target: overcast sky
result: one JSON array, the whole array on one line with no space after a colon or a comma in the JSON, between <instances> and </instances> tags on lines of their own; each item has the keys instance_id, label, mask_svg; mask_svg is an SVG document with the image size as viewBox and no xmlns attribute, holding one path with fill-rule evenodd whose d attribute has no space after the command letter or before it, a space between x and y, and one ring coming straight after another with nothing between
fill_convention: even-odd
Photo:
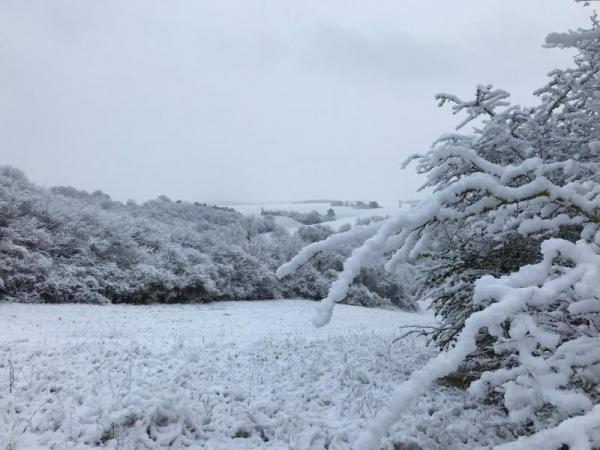
<instances>
[{"instance_id":1,"label":"overcast sky","mask_svg":"<svg viewBox=\"0 0 600 450\"><path fill-rule=\"evenodd\" d=\"M399 165L408 154L425 151L438 135L452 130L457 121L447 108L438 109L432 96L441 91L468 97L478 83L491 83L512 92L514 101L532 103L531 92L542 84L549 69L570 64L571 54L541 48L546 33L587 25L588 10L568 0L388 0L384 1L270 0L160 0L0 0L0 163L21 167L31 180L44 186L71 185L80 189L101 190L118 199L144 200L164 194L173 199L211 201L234 200L250 201L325 198L395 200L415 198L419 180L412 168L402 171Z\"/></svg>"}]
</instances>

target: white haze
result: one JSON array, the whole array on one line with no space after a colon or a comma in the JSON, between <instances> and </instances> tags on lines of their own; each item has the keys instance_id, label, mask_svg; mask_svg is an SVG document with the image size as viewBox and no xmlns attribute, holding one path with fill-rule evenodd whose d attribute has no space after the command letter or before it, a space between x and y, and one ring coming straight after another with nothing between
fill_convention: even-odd
<instances>
[{"instance_id":1,"label":"white haze","mask_svg":"<svg viewBox=\"0 0 600 450\"><path fill-rule=\"evenodd\" d=\"M570 54L541 48L547 32L585 26L587 11L566 0L533 0L377 1L265 1L0 0L0 163L20 167L35 182L47 185L69 185L88 190L100 189L119 199L145 200L163 193L174 199L213 201L296 200L310 198L327 198L392 200L413 198L420 181L412 170L400 171L400 164L408 154L426 150L433 140L457 124L447 109L438 110L432 96L441 90L468 97L477 83L491 83L512 92L515 102L532 102L531 92L552 68L569 64Z\"/></svg>"}]
</instances>

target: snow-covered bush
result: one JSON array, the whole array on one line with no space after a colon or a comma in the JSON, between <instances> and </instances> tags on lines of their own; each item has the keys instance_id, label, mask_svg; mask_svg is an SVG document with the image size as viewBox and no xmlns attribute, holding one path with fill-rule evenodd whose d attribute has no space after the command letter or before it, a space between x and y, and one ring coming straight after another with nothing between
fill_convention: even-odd
<instances>
[{"instance_id":1,"label":"snow-covered bush","mask_svg":"<svg viewBox=\"0 0 600 450\"><path fill-rule=\"evenodd\" d=\"M91 194L68 187L41 188L30 183L22 172L9 167L0 167L0 300L55 303L60 302L102 303L167 303L202 302L218 300L263 299L283 297L321 299L340 270L350 248L343 248L321 254L302 273L280 282L274 275L275 269L306 245L331 235L334 231L325 225L304 226L292 234L275 224L272 216L246 217L232 209L170 200L163 196L140 205L134 202L121 203L98 191ZM411 305L400 296L393 274L369 280L354 296L353 302L373 306L392 303Z\"/></svg>"},{"instance_id":2,"label":"snow-covered bush","mask_svg":"<svg viewBox=\"0 0 600 450\"><path fill-rule=\"evenodd\" d=\"M320 327L329 321L335 304L345 298L364 265L375 257L387 257L386 269L394 271L410 265L419 270L418 280L424 284L417 292L422 298L430 297L442 323L432 336L446 349L400 386L387 407L381 410L356 447L363 449L377 449L381 437L400 415L406 403L416 397L437 380L470 363L473 373L472 394L503 406L516 434L535 434L531 442L544 442L540 448L589 448L600 445L600 326L600 75L600 25L594 15L591 29L549 34L546 46L577 49L574 67L550 72L550 82L536 92L540 103L532 108L508 104L508 92L480 85L473 100L465 101L449 94L439 94L440 105L452 102L454 113L467 113L459 128L469 123L478 124L471 133L443 135L426 154L409 158L427 178L424 187L434 190L431 199L406 215L353 229L310 245L277 271L280 278L288 275L320 252L357 241L361 243L344 263L344 270L332 285L313 322ZM526 448L518 441L505 448Z\"/></svg>"}]
</instances>

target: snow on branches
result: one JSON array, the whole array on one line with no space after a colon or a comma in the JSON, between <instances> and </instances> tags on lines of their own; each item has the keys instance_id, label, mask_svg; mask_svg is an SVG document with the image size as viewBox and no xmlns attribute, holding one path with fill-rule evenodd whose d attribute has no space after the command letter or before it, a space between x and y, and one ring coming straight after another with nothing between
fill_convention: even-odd
<instances>
[{"instance_id":1,"label":"snow on branches","mask_svg":"<svg viewBox=\"0 0 600 450\"><path fill-rule=\"evenodd\" d=\"M452 102L454 113L467 113L459 128L473 122L479 125L469 134L447 134L436 141L429 152L409 158L427 178L423 187L434 190L431 198L409 214L309 246L277 273L281 277L290 273L320 251L337 246L338 242L363 242L353 252L317 312L314 322L319 327L329 322L335 304L344 298L363 263L375 254L387 257L386 269L393 271L407 264L420 264L434 279L439 266L451 260L451 269L436 278L436 285L421 288L424 297L436 294L443 326L453 329L443 346L448 348L399 386L388 406L379 412L355 447L362 450L377 449L383 435L400 417L407 403L428 389L433 382L454 372L482 347L495 361L477 374L469 392L476 398L490 398L504 406L518 433L533 435L506 445L504 449L526 448L527 443L543 443L542 447L589 449L600 444L599 404L600 396L600 126L600 25L594 15L591 29L547 36L547 47L574 48L578 51L574 67L551 72L549 84L536 91L540 104L527 108L507 103L508 93L488 86L478 86L474 100L464 101L447 93L437 96L439 103ZM512 249L526 246L529 255L518 254L510 261ZM478 252L482 259L501 258L492 271L489 261L475 261ZM458 289L468 293L469 299L457 295Z\"/></svg>"}]
</instances>

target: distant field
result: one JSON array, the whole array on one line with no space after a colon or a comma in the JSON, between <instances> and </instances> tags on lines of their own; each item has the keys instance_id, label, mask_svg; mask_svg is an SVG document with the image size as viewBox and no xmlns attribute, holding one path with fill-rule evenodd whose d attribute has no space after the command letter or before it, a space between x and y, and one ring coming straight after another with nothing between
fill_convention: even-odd
<instances>
[{"instance_id":1,"label":"distant field","mask_svg":"<svg viewBox=\"0 0 600 450\"><path fill-rule=\"evenodd\" d=\"M337 230L341 226L347 223L353 226L358 218L364 218L378 215L383 216L394 216L411 207L405 202L401 208L398 202L379 202L381 208L373 209L362 209L346 206L330 206L329 203L297 203L287 202L277 203L273 203L236 203L224 204L221 206L228 206L246 215L259 215L262 209L269 210L279 210L303 212L306 213L314 210L322 214L326 213L328 209L333 208L336 215L336 220L326 223ZM297 222L290 219L278 222L283 226L291 230L302 225Z\"/></svg>"}]
</instances>

